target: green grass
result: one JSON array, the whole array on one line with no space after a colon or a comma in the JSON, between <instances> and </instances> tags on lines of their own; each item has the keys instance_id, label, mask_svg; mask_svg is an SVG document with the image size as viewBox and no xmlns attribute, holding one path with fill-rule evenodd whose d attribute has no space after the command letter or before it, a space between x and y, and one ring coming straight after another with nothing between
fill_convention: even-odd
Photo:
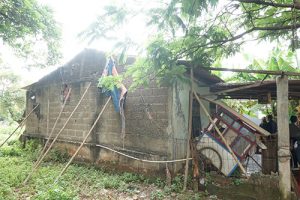
<instances>
[{"instance_id":1,"label":"green grass","mask_svg":"<svg viewBox=\"0 0 300 200\"><path fill-rule=\"evenodd\" d=\"M0 141L1 143L14 131L17 126L18 125L14 123L11 125L6 125L2 123L0 123ZM19 128L11 138L10 140L15 140L17 139L17 135L19 135L23 129L21 131Z\"/></svg>"},{"instance_id":2,"label":"green grass","mask_svg":"<svg viewBox=\"0 0 300 200\"><path fill-rule=\"evenodd\" d=\"M65 165L69 157L63 152L57 151L53 149L45 161L41 165L37 171L26 185L22 185L24 180L31 170L36 158L38 157L41 146L34 140L27 142L26 148L22 149L19 142L10 142L9 145L5 146L0 149L0 200L28 199L39 200L47 200L91 199L99 199L99 191L104 190L110 190L117 194L121 193L123 194L134 195L137 190L138 185L142 185L142 188L152 187L153 192L149 191L149 199L163 199L174 193L179 194L182 189L182 176L174 177L171 187L167 187L164 180L159 178L150 179L138 174L128 173L108 172L108 171L92 165L72 164L58 182L54 184L54 181ZM189 198L185 195L181 194L185 199L200 199L194 198L195 194L190 194Z\"/></svg>"}]
</instances>

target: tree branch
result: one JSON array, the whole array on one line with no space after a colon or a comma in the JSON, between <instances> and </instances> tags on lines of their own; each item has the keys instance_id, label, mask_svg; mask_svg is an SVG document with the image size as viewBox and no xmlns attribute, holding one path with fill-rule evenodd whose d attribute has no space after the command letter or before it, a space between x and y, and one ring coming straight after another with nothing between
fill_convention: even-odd
<instances>
[{"instance_id":1,"label":"tree branch","mask_svg":"<svg viewBox=\"0 0 300 200\"><path fill-rule=\"evenodd\" d=\"M205 48L211 48L219 46L224 44L228 42L231 42L237 40L241 38L245 35L255 31L278 31L285 30L296 29L300 28L300 24L296 24L294 25L279 26L263 27L254 27L239 34L233 37L221 40L216 40L208 42L204 44L199 45L196 43L195 42L195 46L192 46L188 49L183 49L182 52L180 52L178 56L182 56L183 55L187 52L190 51L195 52L201 48L207 47Z\"/></svg>"},{"instance_id":2,"label":"tree branch","mask_svg":"<svg viewBox=\"0 0 300 200\"><path fill-rule=\"evenodd\" d=\"M243 3L252 3L260 5L265 5L274 7L289 8L294 8L300 10L300 5L298 4L292 3L294 4L289 4L279 3L271 2L260 0L234 0L232 1L237 1Z\"/></svg>"}]
</instances>

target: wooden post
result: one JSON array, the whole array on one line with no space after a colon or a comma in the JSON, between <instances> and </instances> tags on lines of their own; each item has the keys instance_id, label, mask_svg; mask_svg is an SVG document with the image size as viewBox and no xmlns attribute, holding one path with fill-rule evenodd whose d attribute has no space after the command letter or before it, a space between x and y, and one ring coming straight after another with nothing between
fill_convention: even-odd
<instances>
[{"instance_id":1,"label":"wooden post","mask_svg":"<svg viewBox=\"0 0 300 200\"><path fill-rule=\"evenodd\" d=\"M193 100L193 70L191 67L191 73L190 77L191 85L189 99L190 97L189 106L189 117L188 130L186 152L186 158L188 159L190 156L190 142L192 131L192 118ZM189 161L190 160L186 160L185 169L184 183L183 187L183 191L185 191L187 186L188 171L189 165L188 167Z\"/></svg>"},{"instance_id":2,"label":"wooden post","mask_svg":"<svg viewBox=\"0 0 300 200\"><path fill-rule=\"evenodd\" d=\"M290 159L290 144L289 131L288 108L288 77L285 75L276 77L277 93L277 112L278 134L278 156L279 178L279 186L282 193L284 199L288 199L290 194L291 188L291 182Z\"/></svg>"}]
</instances>

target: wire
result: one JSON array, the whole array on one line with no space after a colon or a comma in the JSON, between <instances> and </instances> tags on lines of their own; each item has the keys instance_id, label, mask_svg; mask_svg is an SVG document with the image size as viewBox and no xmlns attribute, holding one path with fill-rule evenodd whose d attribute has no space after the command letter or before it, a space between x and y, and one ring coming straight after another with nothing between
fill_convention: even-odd
<instances>
[{"instance_id":1,"label":"wire","mask_svg":"<svg viewBox=\"0 0 300 200\"><path fill-rule=\"evenodd\" d=\"M84 145L88 145L100 147L102 148L113 152L128 158L136 160L143 162L154 163L167 163L182 162L188 160L193 160L193 158L191 158L185 159L187 158L182 159L166 160L149 160L137 158L121 152L116 150L103 145L97 144L88 143L84 143ZM71 143L75 144L79 144L82 142L71 141L58 139L60 140L56 140L58 141ZM127 150L129 149L124 149Z\"/></svg>"}]
</instances>

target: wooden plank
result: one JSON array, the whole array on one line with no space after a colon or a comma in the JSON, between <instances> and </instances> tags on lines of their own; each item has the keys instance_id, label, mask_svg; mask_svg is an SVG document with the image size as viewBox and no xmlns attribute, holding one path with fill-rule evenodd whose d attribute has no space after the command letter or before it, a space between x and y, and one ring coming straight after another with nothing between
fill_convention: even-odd
<instances>
[{"instance_id":1,"label":"wooden plank","mask_svg":"<svg viewBox=\"0 0 300 200\"><path fill-rule=\"evenodd\" d=\"M291 189L291 182L290 159L290 140L289 131L288 108L288 76L280 76L276 78L277 90L277 114L278 136L278 159L279 181L279 187L283 196L283 199L287 199L289 197Z\"/></svg>"},{"instance_id":2,"label":"wooden plank","mask_svg":"<svg viewBox=\"0 0 300 200\"><path fill-rule=\"evenodd\" d=\"M251 127L261 133L261 134L265 136L269 136L270 134L269 132L265 130L258 126L250 120L245 117L228 106L220 102L219 102L209 99L206 98L201 96L198 96L198 97L207 101L214 104L219 106L227 110L233 114L233 115L237 116L243 121Z\"/></svg>"}]
</instances>

